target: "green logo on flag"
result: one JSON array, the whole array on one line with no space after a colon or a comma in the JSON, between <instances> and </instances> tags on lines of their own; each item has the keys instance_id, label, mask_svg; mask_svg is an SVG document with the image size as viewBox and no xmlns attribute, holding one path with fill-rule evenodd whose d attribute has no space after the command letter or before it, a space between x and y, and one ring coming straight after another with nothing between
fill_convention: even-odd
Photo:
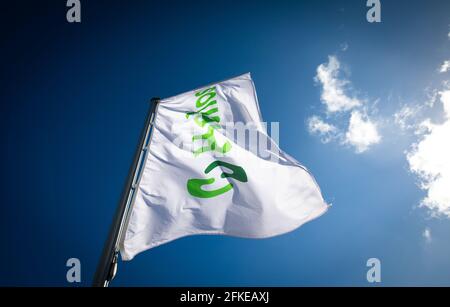
<instances>
[{"instance_id":1,"label":"green logo on flag","mask_svg":"<svg viewBox=\"0 0 450 307\"><path fill-rule=\"evenodd\" d=\"M197 111L186 113L186 119L194 115L194 122L201 128L207 127L207 133L192 136L192 141L194 142L199 140L206 141L206 145L193 151L194 156L197 157L202 153L210 151L225 154L231 150L232 146L230 142L226 141L223 145L219 145L214 134L216 129L220 128L220 120L219 111L216 99L216 87L214 86L201 91L195 94L197 98L196 103ZM203 190L202 186L213 184L216 180L213 178L196 179L194 178L187 181L187 190L192 196L202 198L210 198L218 196L227 192L233 189L233 184L229 183L219 189L213 190ZM233 172L229 173L222 173L220 178L232 178L242 182L247 182L247 176L245 171L242 167L229 163L218 160L216 160L205 169L204 173L207 174L217 167L222 166L227 168Z\"/></svg>"},{"instance_id":2,"label":"green logo on flag","mask_svg":"<svg viewBox=\"0 0 450 307\"><path fill-rule=\"evenodd\" d=\"M187 188L190 194L195 197L204 198L209 198L217 196L227 192L233 188L233 184L229 183L223 187L215 190L203 190L202 186L211 184L215 182L215 178L209 178L205 179L189 179L187 183ZM217 160L213 162L205 169L204 173L207 174L212 170L218 166L223 166L231 170L231 173L222 173L220 178L226 178L230 177L242 182L247 182L247 176L243 168L232 164Z\"/></svg>"}]
</instances>

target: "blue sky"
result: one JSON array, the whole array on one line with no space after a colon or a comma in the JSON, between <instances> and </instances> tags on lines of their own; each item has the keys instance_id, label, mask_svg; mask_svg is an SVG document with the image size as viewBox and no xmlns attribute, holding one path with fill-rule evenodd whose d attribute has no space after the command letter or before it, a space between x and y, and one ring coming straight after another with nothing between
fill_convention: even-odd
<instances>
[{"instance_id":1,"label":"blue sky","mask_svg":"<svg viewBox=\"0 0 450 307\"><path fill-rule=\"evenodd\" d=\"M254 240L215 236L196 236L184 238L140 254L133 261L119 264L119 273L112 285L199 286L257 285L274 286L328 285L366 285L366 260L375 256L382 261L382 285L450 285L450 223L444 195L433 193L440 212L421 205L429 195L429 189L421 189L420 184L439 185L436 178L446 181L449 159L439 153L448 153L447 122L444 103L450 72L439 72L446 60L450 60L450 3L446 1L382 1L382 23L367 23L365 1L174 1L168 2L136 1L126 5L119 1L82 1L82 24L67 24L65 1L6 5L2 10L1 131L1 187L2 191L0 285L67 285L65 261L72 257L80 258L82 266L82 286L90 284L131 160L148 105L147 101L153 96L166 97L249 71L254 80L264 121L280 123L280 147L312 170L325 196L334 205L327 214L289 234L265 240ZM337 128L327 142L308 125L313 116ZM331 113L327 107L337 100L344 101L359 101L359 106ZM372 132L352 137L347 136L353 111L356 130ZM317 75L320 65L333 86L326 87ZM324 90L338 87L343 95L322 97ZM434 126L420 125L428 119Z\"/></svg>"}]
</instances>

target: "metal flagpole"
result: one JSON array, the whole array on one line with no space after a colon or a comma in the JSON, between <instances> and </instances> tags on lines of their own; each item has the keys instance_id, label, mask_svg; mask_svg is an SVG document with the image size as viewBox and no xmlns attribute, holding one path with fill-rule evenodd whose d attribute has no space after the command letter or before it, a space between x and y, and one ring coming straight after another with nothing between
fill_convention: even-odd
<instances>
[{"instance_id":1,"label":"metal flagpole","mask_svg":"<svg viewBox=\"0 0 450 307\"><path fill-rule=\"evenodd\" d=\"M161 99L152 97L151 104L140 138L128 176L110 229L109 234L99 261L92 285L95 287L107 287L109 283L114 277L116 273L119 250L119 245L122 231L124 230L125 224L136 187L140 171L143 163L149 140L151 127L152 127L157 105Z\"/></svg>"}]
</instances>

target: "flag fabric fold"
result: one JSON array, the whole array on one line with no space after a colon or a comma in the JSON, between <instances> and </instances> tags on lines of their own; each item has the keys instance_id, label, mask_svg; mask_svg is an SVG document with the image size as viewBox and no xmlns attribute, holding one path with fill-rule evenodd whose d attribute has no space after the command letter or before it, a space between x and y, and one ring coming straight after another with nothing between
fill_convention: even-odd
<instances>
[{"instance_id":1,"label":"flag fabric fold","mask_svg":"<svg viewBox=\"0 0 450 307\"><path fill-rule=\"evenodd\" d=\"M199 234L218 234L250 238L264 238L282 234L293 230L324 213L328 207L322 197L319 187L313 177L304 166L280 150L277 145L268 135L260 113L255 88L249 73L238 77L162 100L157 108L148 151L120 243L122 260L131 260L137 253L185 236ZM247 132L238 137L243 128Z\"/></svg>"}]
</instances>

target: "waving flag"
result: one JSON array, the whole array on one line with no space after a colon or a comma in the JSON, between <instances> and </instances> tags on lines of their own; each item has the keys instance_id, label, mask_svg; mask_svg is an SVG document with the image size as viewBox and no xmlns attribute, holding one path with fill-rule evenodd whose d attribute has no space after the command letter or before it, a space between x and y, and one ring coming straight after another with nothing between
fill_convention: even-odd
<instances>
[{"instance_id":1,"label":"waving flag","mask_svg":"<svg viewBox=\"0 0 450 307\"><path fill-rule=\"evenodd\" d=\"M250 73L238 77L162 100L157 107L148 151L125 224L125 228L119 245L123 260L131 260L137 253L185 236L199 234L218 234L252 238L265 238L289 232L324 213L328 207L323 199L318 185L305 167L279 149L275 142L268 136L260 114L255 89Z\"/></svg>"}]
</instances>

